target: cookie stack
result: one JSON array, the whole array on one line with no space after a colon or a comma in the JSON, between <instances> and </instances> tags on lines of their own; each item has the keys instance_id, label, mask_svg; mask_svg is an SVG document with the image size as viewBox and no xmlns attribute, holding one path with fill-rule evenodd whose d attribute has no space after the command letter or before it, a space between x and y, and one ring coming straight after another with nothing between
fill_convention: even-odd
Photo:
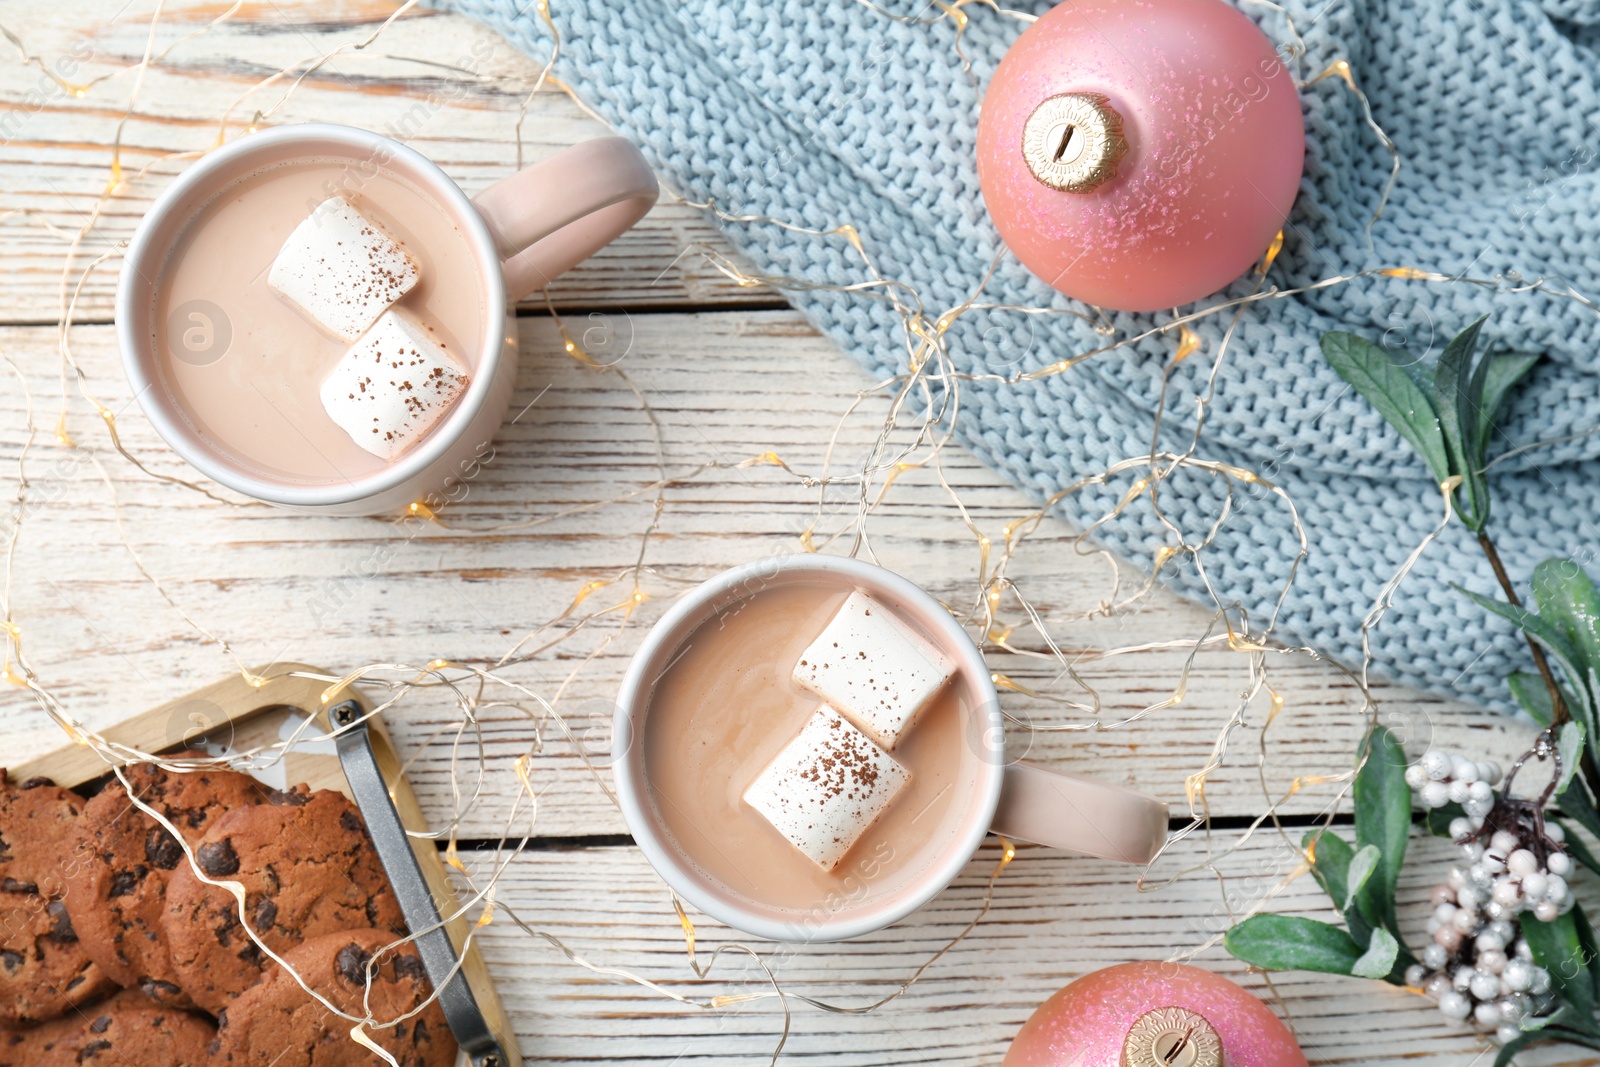
<instances>
[{"instance_id":1,"label":"cookie stack","mask_svg":"<svg viewBox=\"0 0 1600 1067\"><path fill-rule=\"evenodd\" d=\"M179 773L142 763L124 771L135 795L177 829L182 841L132 804L124 786L114 779L90 800L41 778L13 784L0 769L0 1067L136 1063L143 1067L205 1066L340 1067L384 1062L348 1036L353 1024L308 995L295 976L340 1010L361 1019L370 1011L369 1036L403 1067L447 1067L457 1051L437 1003L417 1011L432 991L414 948L381 951L408 932L359 812L341 793L302 787L280 792L238 772L208 768ZM241 898L212 880L241 886Z\"/></svg>"}]
</instances>

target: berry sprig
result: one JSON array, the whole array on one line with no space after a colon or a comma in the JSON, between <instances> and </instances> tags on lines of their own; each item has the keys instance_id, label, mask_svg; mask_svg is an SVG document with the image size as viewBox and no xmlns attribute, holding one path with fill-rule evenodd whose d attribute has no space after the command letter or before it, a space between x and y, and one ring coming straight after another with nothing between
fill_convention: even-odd
<instances>
[{"instance_id":1,"label":"berry sprig","mask_svg":"<svg viewBox=\"0 0 1600 1067\"><path fill-rule=\"evenodd\" d=\"M1449 835L1465 854L1467 864L1450 868L1445 883L1432 889L1434 911L1426 927L1433 942L1424 948L1419 962L1405 969L1406 985L1422 989L1451 1021L1469 1021L1502 1045L1524 1035L1526 1020L1547 1017L1560 1005L1549 972L1536 964L1519 922L1526 915L1546 924L1571 911L1576 903L1566 879L1574 865L1564 849L1565 834L1560 824L1545 821L1544 810L1561 776L1561 756L1547 731L1515 765L1500 791L1501 773L1497 764L1433 750L1406 769L1404 778L1425 810L1458 804L1463 813L1449 821ZM1552 782L1536 800L1517 797L1509 791L1517 773L1530 758L1552 761Z\"/></svg>"}]
</instances>

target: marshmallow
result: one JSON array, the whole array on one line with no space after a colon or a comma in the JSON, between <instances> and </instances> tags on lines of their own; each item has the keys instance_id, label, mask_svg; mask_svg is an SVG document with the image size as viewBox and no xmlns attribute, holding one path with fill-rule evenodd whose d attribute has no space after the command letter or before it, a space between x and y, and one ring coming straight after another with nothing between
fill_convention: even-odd
<instances>
[{"instance_id":1,"label":"marshmallow","mask_svg":"<svg viewBox=\"0 0 1600 1067\"><path fill-rule=\"evenodd\" d=\"M417 283L419 275L416 265L396 241L339 196L323 201L289 236L274 261L268 275L268 286L290 299L329 332L346 341L355 341L378 317Z\"/></svg>"},{"instance_id":2,"label":"marshmallow","mask_svg":"<svg viewBox=\"0 0 1600 1067\"><path fill-rule=\"evenodd\" d=\"M386 460L393 459L427 434L468 386L468 372L418 324L400 311L386 311L360 340L345 353L321 387L320 396L327 414L362 448Z\"/></svg>"},{"instance_id":3,"label":"marshmallow","mask_svg":"<svg viewBox=\"0 0 1600 1067\"><path fill-rule=\"evenodd\" d=\"M886 749L892 749L911 720L954 672L954 666L943 654L877 602L858 592L851 594L817 639L806 648L792 674L795 682L820 696Z\"/></svg>"},{"instance_id":4,"label":"marshmallow","mask_svg":"<svg viewBox=\"0 0 1600 1067\"><path fill-rule=\"evenodd\" d=\"M912 777L909 771L827 705L821 705L801 730L747 789L742 798L769 821L792 844L826 871L833 869Z\"/></svg>"}]
</instances>

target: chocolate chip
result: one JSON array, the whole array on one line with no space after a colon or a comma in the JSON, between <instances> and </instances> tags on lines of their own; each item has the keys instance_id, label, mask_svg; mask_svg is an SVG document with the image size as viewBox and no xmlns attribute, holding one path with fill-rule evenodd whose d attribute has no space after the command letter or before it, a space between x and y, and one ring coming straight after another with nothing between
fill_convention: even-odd
<instances>
[{"instance_id":1,"label":"chocolate chip","mask_svg":"<svg viewBox=\"0 0 1600 1067\"><path fill-rule=\"evenodd\" d=\"M24 956L17 952L9 950L0 950L0 964L8 974L15 973L25 962Z\"/></svg>"},{"instance_id":2,"label":"chocolate chip","mask_svg":"<svg viewBox=\"0 0 1600 1067\"><path fill-rule=\"evenodd\" d=\"M336 957L336 967L340 975L353 985L362 986L366 981L366 968L370 957L358 944L350 943L339 950Z\"/></svg>"},{"instance_id":3,"label":"chocolate chip","mask_svg":"<svg viewBox=\"0 0 1600 1067\"><path fill-rule=\"evenodd\" d=\"M110 898L115 898L130 895L135 891L146 869L141 867L136 871L125 870L116 872L112 878L108 894Z\"/></svg>"},{"instance_id":4,"label":"chocolate chip","mask_svg":"<svg viewBox=\"0 0 1600 1067\"><path fill-rule=\"evenodd\" d=\"M274 806L292 806L297 807L305 805L308 800L306 794L296 791L285 791L274 789L268 794L268 803Z\"/></svg>"},{"instance_id":5,"label":"chocolate chip","mask_svg":"<svg viewBox=\"0 0 1600 1067\"><path fill-rule=\"evenodd\" d=\"M98 1057L100 1053L113 1049L111 1041L99 1040L84 1046L80 1051L76 1061L81 1064Z\"/></svg>"},{"instance_id":6,"label":"chocolate chip","mask_svg":"<svg viewBox=\"0 0 1600 1067\"><path fill-rule=\"evenodd\" d=\"M431 1039L425 1020L419 1018L415 1021L413 1032L413 1041L414 1045L423 1045L429 1043Z\"/></svg>"},{"instance_id":7,"label":"chocolate chip","mask_svg":"<svg viewBox=\"0 0 1600 1067\"><path fill-rule=\"evenodd\" d=\"M253 912L252 923L259 934L271 929L274 926L278 911L277 906L271 898L263 896L256 905Z\"/></svg>"},{"instance_id":8,"label":"chocolate chip","mask_svg":"<svg viewBox=\"0 0 1600 1067\"><path fill-rule=\"evenodd\" d=\"M146 835L145 854L148 862L155 868L166 870L173 870L183 858L183 851L181 846L163 826L153 826Z\"/></svg>"},{"instance_id":9,"label":"chocolate chip","mask_svg":"<svg viewBox=\"0 0 1600 1067\"><path fill-rule=\"evenodd\" d=\"M179 998L182 994L181 988L173 983L157 979L145 977L139 981L138 988L154 1001L165 1002Z\"/></svg>"},{"instance_id":10,"label":"chocolate chip","mask_svg":"<svg viewBox=\"0 0 1600 1067\"><path fill-rule=\"evenodd\" d=\"M7 877L0 884L0 890L9 893L36 895L38 891L36 883L22 881Z\"/></svg>"},{"instance_id":11,"label":"chocolate chip","mask_svg":"<svg viewBox=\"0 0 1600 1067\"><path fill-rule=\"evenodd\" d=\"M347 830L354 833L364 833L364 826L359 816L354 811L346 810L340 814L340 824Z\"/></svg>"},{"instance_id":12,"label":"chocolate chip","mask_svg":"<svg viewBox=\"0 0 1600 1067\"><path fill-rule=\"evenodd\" d=\"M91 1031L97 1034L103 1033L109 1028L112 1023L112 1018L108 1015L102 1015L91 1022L90 1027Z\"/></svg>"},{"instance_id":13,"label":"chocolate chip","mask_svg":"<svg viewBox=\"0 0 1600 1067\"><path fill-rule=\"evenodd\" d=\"M51 778L40 776L28 778L18 786L20 790L30 790L44 786L52 786L55 784Z\"/></svg>"},{"instance_id":14,"label":"chocolate chip","mask_svg":"<svg viewBox=\"0 0 1600 1067\"><path fill-rule=\"evenodd\" d=\"M197 860L202 871L207 875L214 878L229 876L237 873L240 867L239 859L233 847L231 839L226 838L220 841L201 845L196 851Z\"/></svg>"},{"instance_id":15,"label":"chocolate chip","mask_svg":"<svg viewBox=\"0 0 1600 1067\"><path fill-rule=\"evenodd\" d=\"M60 944L74 943L78 940L65 904L58 900L52 900L47 905L46 910L51 920L51 929L46 935L50 940Z\"/></svg>"},{"instance_id":16,"label":"chocolate chip","mask_svg":"<svg viewBox=\"0 0 1600 1067\"><path fill-rule=\"evenodd\" d=\"M421 981L426 979L425 969L418 955L399 954L394 957L394 967L397 977L403 977Z\"/></svg>"}]
</instances>

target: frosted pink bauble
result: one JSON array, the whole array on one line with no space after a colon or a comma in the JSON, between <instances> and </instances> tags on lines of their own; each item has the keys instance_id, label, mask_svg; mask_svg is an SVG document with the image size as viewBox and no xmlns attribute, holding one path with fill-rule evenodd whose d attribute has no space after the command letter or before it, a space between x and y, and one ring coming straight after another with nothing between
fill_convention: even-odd
<instances>
[{"instance_id":1,"label":"frosted pink bauble","mask_svg":"<svg viewBox=\"0 0 1600 1067\"><path fill-rule=\"evenodd\" d=\"M1288 1029L1261 1001L1233 982L1204 970L1179 964L1148 962L1124 964L1093 972L1069 984L1044 1003L1022 1027L1003 1061L1003 1067L1120 1067L1147 1063L1152 1042L1162 1052L1171 1048L1161 1040L1175 1032L1196 1035L1196 1040L1215 1040L1213 1045L1191 1049L1172 1057L1172 1063L1232 1067L1308 1067L1306 1059ZM1204 1019L1201 1027L1192 1025L1196 1014Z\"/></svg>"},{"instance_id":2,"label":"frosted pink bauble","mask_svg":"<svg viewBox=\"0 0 1600 1067\"><path fill-rule=\"evenodd\" d=\"M985 94L978 133L978 172L984 198L1002 238L1027 268L1067 296L1111 309L1145 312L1184 305L1220 290L1259 261L1287 217L1298 187L1304 155L1304 124L1294 80L1266 37L1242 14L1222 0L1065 0L1023 33L1005 55Z\"/></svg>"}]
</instances>

